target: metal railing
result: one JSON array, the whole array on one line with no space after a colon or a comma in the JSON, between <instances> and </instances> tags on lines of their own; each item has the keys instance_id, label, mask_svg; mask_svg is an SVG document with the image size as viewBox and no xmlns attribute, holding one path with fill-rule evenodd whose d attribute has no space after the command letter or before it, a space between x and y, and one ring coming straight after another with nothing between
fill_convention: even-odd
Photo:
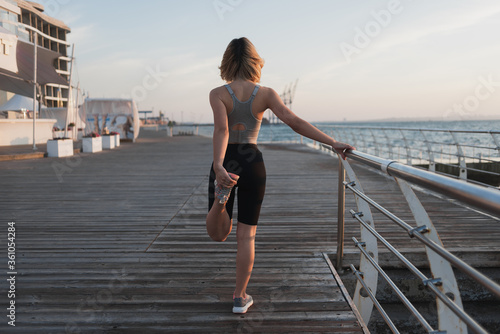
<instances>
[{"instance_id":1,"label":"metal railing","mask_svg":"<svg viewBox=\"0 0 500 334\"><path fill-rule=\"evenodd\" d=\"M321 129L334 136L337 140L350 143L359 150L377 156L405 163L410 166L417 166L433 172L439 172L454 176L461 179L496 187L500 187L500 131L462 130L440 129L424 129L393 127L351 126L342 126L325 126Z\"/></svg>"},{"instance_id":2,"label":"metal railing","mask_svg":"<svg viewBox=\"0 0 500 334\"><path fill-rule=\"evenodd\" d=\"M464 311L460 294L452 266L459 270L487 289L495 296L500 298L500 285L484 275L445 249L440 240L438 233L424 208L408 183L414 184L468 204L500 218L500 191L466 182L413 167L397 162L357 151L347 152L348 160L340 159L339 168L338 233L337 258L336 266L340 270L343 265L345 194L344 188L352 192L356 198L357 210L350 210L351 216L361 224L360 241L356 238L351 238L361 254L359 268L349 265L357 279L353 299L364 321L368 324L374 305L393 333L400 333L376 298L378 275L382 277L393 290L402 302L428 333L466 333L468 328L475 333L486 333L488 332ZM405 296L378 264L378 248L377 243L381 243L409 269L436 298L439 321L439 330L434 329ZM395 179L405 198L415 219L417 226L413 227L365 194L363 188L350 164L350 159L381 171ZM407 233L409 237L419 240L425 247L432 278L426 276L380 234L376 230L372 214L370 208L374 208L388 218ZM321 148L332 152L330 147L322 144ZM346 173L349 181L345 180Z\"/></svg>"},{"instance_id":3,"label":"metal railing","mask_svg":"<svg viewBox=\"0 0 500 334\"><path fill-rule=\"evenodd\" d=\"M194 135L211 136L212 134L200 133L200 126L196 125L181 125L169 126L165 124L159 125L161 124L148 124L146 125L142 125L141 128L143 130L150 130L158 132L159 131L166 132L167 136L190 136Z\"/></svg>"}]
</instances>

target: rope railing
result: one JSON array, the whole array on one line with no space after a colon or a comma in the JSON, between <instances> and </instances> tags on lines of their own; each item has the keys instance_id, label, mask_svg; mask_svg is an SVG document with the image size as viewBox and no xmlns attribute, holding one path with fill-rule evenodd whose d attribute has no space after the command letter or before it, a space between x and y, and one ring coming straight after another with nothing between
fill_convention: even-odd
<instances>
[{"instance_id":1,"label":"rope railing","mask_svg":"<svg viewBox=\"0 0 500 334\"><path fill-rule=\"evenodd\" d=\"M356 151L347 152L348 160L340 160L339 169L339 182L355 196L358 210L350 210L351 215L361 226L361 240L353 238L354 245L359 249L361 258L358 270L351 263L350 267L357 279L357 284L353 298L365 322L369 320L373 307L377 308L393 333L399 332L392 321L387 319L387 314L376 300L377 280L379 274L383 278L427 333L443 333L466 332L468 327L473 333L489 333L469 315L464 310L452 266L471 278L500 299L500 285L448 251L441 242L437 231L422 205L407 182L444 195L448 198L466 203L493 216L500 217L500 190L480 186L406 165L399 162ZM378 263L377 241L382 244L404 264L436 298L440 330L434 330L391 280ZM383 172L394 179L398 183L418 226L412 226L365 194L349 160L355 161ZM376 231L370 208L374 208L406 232L409 238L416 239L424 245L432 275L431 279L421 272L389 242ZM337 269L342 270L343 263L344 205L344 192L339 192L339 201L337 260ZM333 153L329 146L321 145L323 149ZM349 181L344 180L344 174L348 177Z\"/></svg>"}]
</instances>

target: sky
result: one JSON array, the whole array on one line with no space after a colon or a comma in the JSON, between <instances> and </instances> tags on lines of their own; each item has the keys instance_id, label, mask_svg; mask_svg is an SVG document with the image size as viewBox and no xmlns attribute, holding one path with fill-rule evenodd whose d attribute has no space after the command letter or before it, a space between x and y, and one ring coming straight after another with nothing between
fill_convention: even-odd
<instances>
[{"instance_id":1,"label":"sky","mask_svg":"<svg viewBox=\"0 0 500 334\"><path fill-rule=\"evenodd\" d=\"M152 110L176 121L203 123L213 122L208 99L209 90L223 84L218 68L225 48L233 38L248 37L265 62L260 83L281 93L292 83L297 82L292 109L299 116L311 122L328 121L355 121L414 117L450 119L455 118L469 119L500 114L500 46L498 39L500 28L500 3L496 0L467 1L461 0L390 0L352 1L342 0L145 0L139 1L99 0L39 0L46 8L47 14L61 20L72 29L67 40L74 45L75 65L74 78L90 98L134 98L140 110Z\"/></svg>"}]
</instances>

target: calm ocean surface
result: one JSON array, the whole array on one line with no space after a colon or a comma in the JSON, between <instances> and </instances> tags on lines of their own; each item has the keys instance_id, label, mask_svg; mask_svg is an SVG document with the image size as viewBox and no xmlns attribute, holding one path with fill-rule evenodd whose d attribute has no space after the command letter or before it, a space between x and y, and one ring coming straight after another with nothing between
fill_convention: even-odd
<instances>
[{"instance_id":1,"label":"calm ocean surface","mask_svg":"<svg viewBox=\"0 0 500 334\"><path fill-rule=\"evenodd\" d=\"M434 121L380 122L376 121L370 122L330 122L312 123L317 127L330 134L331 128L336 126L349 127L370 127L393 128L429 129L458 130L500 131L500 120L483 120L479 121ZM277 141L295 141L300 137L287 126L283 124L262 126L258 139L260 142ZM199 135L211 136L213 131L213 126L200 126Z\"/></svg>"},{"instance_id":2,"label":"calm ocean surface","mask_svg":"<svg viewBox=\"0 0 500 334\"><path fill-rule=\"evenodd\" d=\"M389 128L433 129L454 130L468 130L491 131L500 131L500 120L487 121L438 121L416 122L335 122L313 123L316 127L335 137L335 127L366 127ZM284 124L279 125L262 126L259 137L259 141L265 142L270 141L295 141L298 136ZM471 137L475 136L473 133Z\"/></svg>"},{"instance_id":3,"label":"calm ocean surface","mask_svg":"<svg viewBox=\"0 0 500 334\"><path fill-rule=\"evenodd\" d=\"M388 141L395 147L410 147L415 150L415 155L420 156L422 151L427 150L425 141L432 143L434 152L448 152L456 155L456 142L460 143L465 154L470 157L499 157L500 134L491 135L488 131L495 131L500 132L500 120L482 120L480 121L431 121L385 122L335 122L313 123L318 128L336 139L353 145L367 153L373 154L378 153L378 149ZM284 124L262 125L258 139L259 143L274 142L295 142L312 143L309 139L301 137ZM214 126L199 126L199 135L212 136ZM420 131L400 130L398 129L440 129L445 131L435 132L425 132L425 139ZM485 133L461 133L453 135L445 130L485 131ZM355 129L360 127L366 127L383 128L387 130L365 129ZM390 130L386 128L397 128Z\"/></svg>"}]
</instances>

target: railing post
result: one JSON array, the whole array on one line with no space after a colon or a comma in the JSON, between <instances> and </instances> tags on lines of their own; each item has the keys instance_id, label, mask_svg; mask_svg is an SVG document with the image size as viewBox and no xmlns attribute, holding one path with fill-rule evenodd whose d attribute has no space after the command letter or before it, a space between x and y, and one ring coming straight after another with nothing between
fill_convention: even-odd
<instances>
[{"instance_id":1,"label":"railing post","mask_svg":"<svg viewBox=\"0 0 500 334\"><path fill-rule=\"evenodd\" d=\"M393 153L392 149L393 147L393 143L389 138L385 129L382 129L382 131L386 139L387 147L388 149L389 159L393 159Z\"/></svg>"},{"instance_id":2,"label":"railing post","mask_svg":"<svg viewBox=\"0 0 500 334\"><path fill-rule=\"evenodd\" d=\"M498 151L499 157L500 155L500 142L493 132L491 131L489 132L492 137L494 142L496 146L496 148L494 148Z\"/></svg>"},{"instance_id":3,"label":"railing post","mask_svg":"<svg viewBox=\"0 0 500 334\"><path fill-rule=\"evenodd\" d=\"M374 304L365 292L364 285L357 281L354 293L352 298L358 309L363 320L368 324ZM362 254L360 256L359 271L363 273L363 279L369 290L376 296L377 286L378 272ZM366 228L360 225L360 239L363 243L366 250L375 261L378 262L377 238ZM360 195L355 194L355 199L357 208L357 212L351 212L354 218L358 216L362 216L367 224L373 229L375 228L373 217L369 204ZM350 190L355 189L364 195L363 189L353 169L346 160L340 160L343 164L346 175L350 183L344 183Z\"/></svg>"},{"instance_id":4,"label":"railing post","mask_svg":"<svg viewBox=\"0 0 500 334\"><path fill-rule=\"evenodd\" d=\"M368 151L368 147L366 137L365 139L364 132L363 134L360 130L360 132L362 135L360 137L363 146L362 147L364 151ZM353 136L354 138L354 135Z\"/></svg>"},{"instance_id":5,"label":"railing post","mask_svg":"<svg viewBox=\"0 0 500 334\"><path fill-rule=\"evenodd\" d=\"M426 254L433 278L441 278L441 284L438 288L444 294L450 297L459 308L463 310L462 300L454 272L450 263L444 259L431 249L425 245ZM417 226L426 228L425 237L443 248L438 232L420 201L408 183L401 179L395 178L407 202L414 217ZM450 333L467 333L467 326L444 302L437 298L436 300L438 317L439 329L448 331Z\"/></svg>"},{"instance_id":6,"label":"railing post","mask_svg":"<svg viewBox=\"0 0 500 334\"><path fill-rule=\"evenodd\" d=\"M337 226L338 224L337 237L337 244L336 267L337 271L340 272L342 271L343 260L344 250L344 237L345 215L345 188L344 184L345 178L345 170L340 156L339 155L338 186L338 219Z\"/></svg>"},{"instance_id":7,"label":"railing post","mask_svg":"<svg viewBox=\"0 0 500 334\"><path fill-rule=\"evenodd\" d=\"M399 129L399 131L403 139L405 146L407 160L407 164L410 166L412 166L411 148L410 148L406 137L402 129Z\"/></svg>"},{"instance_id":8,"label":"railing post","mask_svg":"<svg viewBox=\"0 0 500 334\"><path fill-rule=\"evenodd\" d=\"M455 133L451 131L449 131L455 143L457 150L457 154L459 169L459 174L458 176L460 179L467 180L467 168L465 156L461 146Z\"/></svg>"},{"instance_id":9,"label":"railing post","mask_svg":"<svg viewBox=\"0 0 500 334\"><path fill-rule=\"evenodd\" d=\"M372 136L374 145L375 154L376 156L380 156L380 152L378 143L375 135L372 128L371 130L370 128L370 132Z\"/></svg>"},{"instance_id":10,"label":"railing post","mask_svg":"<svg viewBox=\"0 0 500 334\"><path fill-rule=\"evenodd\" d=\"M435 172L435 166L436 168L434 156L432 149L432 147L427 137L422 129L419 130L424 139L424 141L427 147L428 155L429 166L428 169L433 172Z\"/></svg>"}]
</instances>

